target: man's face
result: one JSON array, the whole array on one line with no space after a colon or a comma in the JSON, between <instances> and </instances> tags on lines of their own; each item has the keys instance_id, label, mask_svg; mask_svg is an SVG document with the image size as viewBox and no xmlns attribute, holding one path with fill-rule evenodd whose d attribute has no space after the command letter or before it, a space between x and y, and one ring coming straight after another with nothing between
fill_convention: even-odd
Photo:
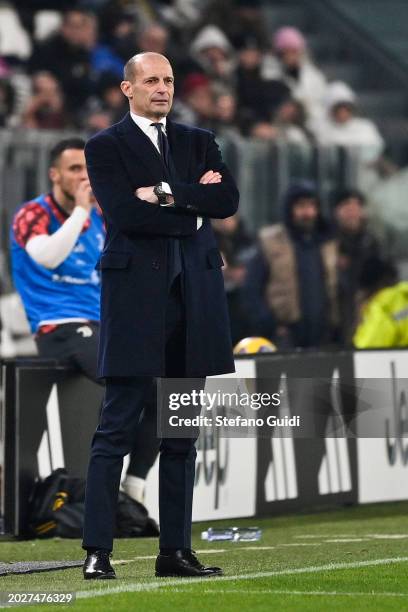
<instances>
[{"instance_id":1,"label":"man's face","mask_svg":"<svg viewBox=\"0 0 408 612\"><path fill-rule=\"evenodd\" d=\"M335 217L339 228L349 232L358 232L362 227L366 219L366 212L360 200L356 197L349 197L338 205L335 210Z\"/></svg>"},{"instance_id":2,"label":"man's face","mask_svg":"<svg viewBox=\"0 0 408 612\"><path fill-rule=\"evenodd\" d=\"M186 101L189 107L193 109L201 118L213 118L215 111L215 105L213 93L208 85L203 85L197 87L186 96Z\"/></svg>"},{"instance_id":3,"label":"man's face","mask_svg":"<svg viewBox=\"0 0 408 612\"><path fill-rule=\"evenodd\" d=\"M143 32L139 38L138 43L139 51L154 52L162 54L165 53L168 41L168 34L167 30L163 27L159 25L152 25Z\"/></svg>"},{"instance_id":4,"label":"man's face","mask_svg":"<svg viewBox=\"0 0 408 612\"><path fill-rule=\"evenodd\" d=\"M279 55L283 64L290 69L298 68L300 66L302 59L302 52L296 49L292 49L288 48L281 52Z\"/></svg>"},{"instance_id":5,"label":"man's face","mask_svg":"<svg viewBox=\"0 0 408 612\"><path fill-rule=\"evenodd\" d=\"M317 202L315 198L307 197L302 197L297 200L293 206L292 211L292 220L295 227L302 231L309 232L313 231L316 225L319 212Z\"/></svg>"},{"instance_id":6,"label":"man's face","mask_svg":"<svg viewBox=\"0 0 408 612\"><path fill-rule=\"evenodd\" d=\"M336 104L332 110L332 116L335 122L339 124L343 124L347 123L351 119L352 119L354 115L354 108L352 104L346 103Z\"/></svg>"},{"instance_id":7,"label":"man's face","mask_svg":"<svg viewBox=\"0 0 408 612\"><path fill-rule=\"evenodd\" d=\"M74 201L76 192L81 181L88 180L84 151L80 149L66 149L57 159L51 168L49 174L54 189L57 185L69 201Z\"/></svg>"},{"instance_id":8,"label":"man's face","mask_svg":"<svg viewBox=\"0 0 408 612\"><path fill-rule=\"evenodd\" d=\"M78 11L72 10L65 17L62 27L62 34L66 41L76 47L91 49L95 45L97 36L97 23L95 17Z\"/></svg>"},{"instance_id":9,"label":"man's face","mask_svg":"<svg viewBox=\"0 0 408 612\"><path fill-rule=\"evenodd\" d=\"M157 120L167 115L171 109L174 93L174 78L172 69L170 64L166 58L160 56L152 57L141 57L134 67L134 72L132 81L122 81L121 86L122 92L129 98L131 110L136 114L153 120Z\"/></svg>"}]
</instances>

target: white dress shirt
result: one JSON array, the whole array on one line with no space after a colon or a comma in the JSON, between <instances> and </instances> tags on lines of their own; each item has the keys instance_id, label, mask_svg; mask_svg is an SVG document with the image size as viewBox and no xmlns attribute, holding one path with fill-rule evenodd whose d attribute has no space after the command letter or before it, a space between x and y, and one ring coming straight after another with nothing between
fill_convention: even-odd
<instances>
[{"instance_id":1,"label":"white dress shirt","mask_svg":"<svg viewBox=\"0 0 408 612\"><path fill-rule=\"evenodd\" d=\"M142 116L137 115L130 111L130 115L132 119L141 130L146 134L158 151L160 153L158 138L158 131L156 127L152 125L152 120ZM164 133L167 137L166 128L166 117L163 117L160 121ZM197 217L197 229L201 228L202 222L202 217ZM167 187L168 185L166 182L165 184ZM171 190L170 186L169 188L170 192Z\"/></svg>"},{"instance_id":2,"label":"white dress shirt","mask_svg":"<svg viewBox=\"0 0 408 612\"><path fill-rule=\"evenodd\" d=\"M152 125L152 120L145 117L140 116L130 111L131 118L146 135L147 135L160 154L160 150L158 140L158 131L156 127ZM166 117L163 117L160 121L163 127L163 131L167 136L166 129Z\"/></svg>"}]
</instances>

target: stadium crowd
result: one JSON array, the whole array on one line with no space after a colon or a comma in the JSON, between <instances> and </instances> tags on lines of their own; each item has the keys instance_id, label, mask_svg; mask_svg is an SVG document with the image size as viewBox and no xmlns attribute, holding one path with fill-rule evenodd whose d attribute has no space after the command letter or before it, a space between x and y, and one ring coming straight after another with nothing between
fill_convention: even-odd
<instances>
[{"instance_id":1,"label":"stadium crowd","mask_svg":"<svg viewBox=\"0 0 408 612\"><path fill-rule=\"evenodd\" d=\"M368 164L381 157L385 145L375 123L358 115L358 98L346 82L330 83L311 57L304 33L289 25L270 32L265 28L261 4L255 0L152 1L96 0L57 3L40 0L21 0L8 5L8 12L15 31L7 53L0 57L0 127L81 130L91 133L106 128L126 114L126 101L119 88L125 61L137 52L150 51L166 54L175 69L176 89L172 119L209 129L222 136L301 144L364 145ZM316 184L294 180L285 194L282 223L262 228L258 236L252 236L241 216L213 222L225 262L224 275L230 310L233 342L250 335L261 335L273 340L279 348L334 346L351 345L361 303L360 277L373 258L383 258L387 251L370 229L364 195L353 188L333 193L330 218L324 217Z\"/></svg>"}]
</instances>

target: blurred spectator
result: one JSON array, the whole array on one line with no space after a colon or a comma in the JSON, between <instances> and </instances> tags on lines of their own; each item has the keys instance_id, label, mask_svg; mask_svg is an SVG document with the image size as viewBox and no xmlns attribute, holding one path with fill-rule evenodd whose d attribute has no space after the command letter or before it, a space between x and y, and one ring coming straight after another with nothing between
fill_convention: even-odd
<instances>
[{"instance_id":1,"label":"blurred spectator","mask_svg":"<svg viewBox=\"0 0 408 612\"><path fill-rule=\"evenodd\" d=\"M110 47L115 54L125 62L136 52L136 32L138 24L138 20L126 6L118 4L115 0L109 0L105 5L98 13L99 30L101 43Z\"/></svg>"},{"instance_id":2,"label":"blurred spectator","mask_svg":"<svg viewBox=\"0 0 408 612\"><path fill-rule=\"evenodd\" d=\"M311 136L306 125L306 114L302 103L292 98L288 98L282 102L279 106L275 114L273 123L277 127L279 139L292 144L306 145L310 142Z\"/></svg>"},{"instance_id":3,"label":"blurred spectator","mask_svg":"<svg viewBox=\"0 0 408 612\"><path fill-rule=\"evenodd\" d=\"M84 118L82 127L88 132L92 134L96 133L102 130L106 129L112 125L113 121L111 112L105 108L100 107L89 111Z\"/></svg>"},{"instance_id":4,"label":"blurred spectator","mask_svg":"<svg viewBox=\"0 0 408 612\"><path fill-rule=\"evenodd\" d=\"M278 131L276 127L271 122L267 121L258 121L252 125L249 131L249 136L258 140L269 141L275 141L278 137Z\"/></svg>"},{"instance_id":5,"label":"blurred spectator","mask_svg":"<svg viewBox=\"0 0 408 612\"><path fill-rule=\"evenodd\" d=\"M69 116L65 108L64 97L58 80L50 73L44 71L34 75L32 80L33 94L29 100L22 117L22 125L27 128L40 129L62 129L66 128L70 125Z\"/></svg>"},{"instance_id":6,"label":"blurred spectator","mask_svg":"<svg viewBox=\"0 0 408 612\"><path fill-rule=\"evenodd\" d=\"M225 86L233 86L234 82L234 72L236 63L234 50L228 39L222 31L217 27L213 25L207 25L200 31L194 39L191 45L191 56L199 64L206 75L210 77L213 81Z\"/></svg>"},{"instance_id":7,"label":"blurred spectator","mask_svg":"<svg viewBox=\"0 0 408 612\"><path fill-rule=\"evenodd\" d=\"M169 35L168 30L163 26L158 23L150 23L142 28L137 38L136 44L139 52L154 52L166 55Z\"/></svg>"},{"instance_id":8,"label":"blurred spectator","mask_svg":"<svg viewBox=\"0 0 408 612\"><path fill-rule=\"evenodd\" d=\"M226 292L230 318L232 340L233 344L246 336L250 329L242 304L242 288L244 284L247 272L247 264L255 252L254 239L250 234L238 213L233 216L225 219L217 219L212 221L219 249L222 253L225 265L223 269L224 283Z\"/></svg>"},{"instance_id":9,"label":"blurred spectator","mask_svg":"<svg viewBox=\"0 0 408 612\"><path fill-rule=\"evenodd\" d=\"M215 94L215 115L216 123L215 132L222 137L236 138L240 136L239 130L236 124L237 104L236 97L231 91L225 90L221 90Z\"/></svg>"},{"instance_id":10,"label":"blurred spectator","mask_svg":"<svg viewBox=\"0 0 408 612\"><path fill-rule=\"evenodd\" d=\"M262 51L253 38L244 35L240 40L237 40L238 65L236 73L236 88L238 99L238 114L239 124L243 134L249 134L256 123L269 123L280 104L290 96L290 89L279 80L265 80L262 76L261 70L263 58ZM265 125L266 133L274 131L270 138L275 138L276 131Z\"/></svg>"},{"instance_id":11,"label":"blurred spectator","mask_svg":"<svg viewBox=\"0 0 408 612\"><path fill-rule=\"evenodd\" d=\"M92 97L83 112L81 120L81 127L86 130L92 133L102 130L119 121L126 113L128 109L125 98L120 88L122 78L118 78L115 74L109 73L102 73L97 83L97 96Z\"/></svg>"},{"instance_id":12,"label":"blurred spectator","mask_svg":"<svg viewBox=\"0 0 408 612\"><path fill-rule=\"evenodd\" d=\"M307 116L308 124L311 128L320 122L324 114L324 101L327 85L325 76L311 61L307 51L306 41L303 35L298 29L291 27L283 27L275 32L273 39L273 48L275 55L268 54L263 62L262 73L263 78L283 81L290 89L293 97L303 103Z\"/></svg>"},{"instance_id":13,"label":"blurred spectator","mask_svg":"<svg viewBox=\"0 0 408 612\"><path fill-rule=\"evenodd\" d=\"M367 217L365 197L359 191L352 189L345 189L334 194L333 201L334 209L333 213L335 224L338 249L339 298L343 341L348 345L351 341L352 335L356 322L356 300L360 275L366 261L380 254L380 245L377 239L367 228Z\"/></svg>"},{"instance_id":14,"label":"blurred spectator","mask_svg":"<svg viewBox=\"0 0 408 612\"><path fill-rule=\"evenodd\" d=\"M303 107L298 101L289 98L281 103L274 114L273 121L257 121L250 129L249 135L255 138L268 141L275 140L297 145L307 145L310 140L309 133L305 125L305 115Z\"/></svg>"},{"instance_id":15,"label":"blurred spectator","mask_svg":"<svg viewBox=\"0 0 408 612\"><path fill-rule=\"evenodd\" d=\"M88 99L93 92L93 84L91 70L91 51L95 47L97 38L97 22L93 14L77 9L71 9L65 13L60 31L53 35L49 39L38 45L31 59L30 66L32 72L47 70L56 76L60 81L69 110L77 110Z\"/></svg>"},{"instance_id":16,"label":"blurred spectator","mask_svg":"<svg viewBox=\"0 0 408 612\"><path fill-rule=\"evenodd\" d=\"M284 201L284 223L263 228L259 235L259 250L249 265L244 291L245 306L251 325L250 335L260 335L273 340L280 348L303 347L317 347L334 342L338 324L337 274L337 247L328 230L328 223L323 219L315 185L306 180L292 183L287 192Z\"/></svg>"},{"instance_id":17,"label":"blurred spectator","mask_svg":"<svg viewBox=\"0 0 408 612\"><path fill-rule=\"evenodd\" d=\"M28 59L32 51L30 37L24 27L14 6L15 2L6 2L3 0L0 4L0 55L11 58L15 61L24 61Z\"/></svg>"},{"instance_id":18,"label":"blurred spectator","mask_svg":"<svg viewBox=\"0 0 408 612\"><path fill-rule=\"evenodd\" d=\"M190 28L196 24L201 19L203 10L205 10L209 0L174 0L170 3L164 3L158 9L162 18L170 25L180 30L186 28Z\"/></svg>"},{"instance_id":19,"label":"blurred spectator","mask_svg":"<svg viewBox=\"0 0 408 612\"><path fill-rule=\"evenodd\" d=\"M210 4L207 10L203 11L202 23L212 23L216 25L224 32L235 48L239 47L238 40L245 36L250 38L255 41L255 45L261 49L266 49L268 38L260 0L224 0L220 2L217 0L213 0Z\"/></svg>"},{"instance_id":20,"label":"blurred spectator","mask_svg":"<svg viewBox=\"0 0 408 612\"><path fill-rule=\"evenodd\" d=\"M209 78L205 75L201 73L193 73L188 76L182 84L181 91L181 100L175 104L172 115L176 120L184 122L188 124L194 124L200 127L208 129L214 129L215 125L215 98Z\"/></svg>"},{"instance_id":21,"label":"blurred spectator","mask_svg":"<svg viewBox=\"0 0 408 612\"><path fill-rule=\"evenodd\" d=\"M361 159L368 162L377 160L384 149L384 142L377 128L371 120L357 116L357 99L355 94L347 84L339 81L329 84L326 99L326 121L321 123L316 132L316 136L319 142L324 145L351 146L361 147Z\"/></svg>"},{"instance_id":22,"label":"blurred spectator","mask_svg":"<svg viewBox=\"0 0 408 612\"><path fill-rule=\"evenodd\" d=\"M408 347L408 282L397 282L398 278L396 268L391 262L374 257L366 261L361 273L360 282L361 293L360 320L353 339L355 347L360 349Z\"/></svg>"}]
</instances>

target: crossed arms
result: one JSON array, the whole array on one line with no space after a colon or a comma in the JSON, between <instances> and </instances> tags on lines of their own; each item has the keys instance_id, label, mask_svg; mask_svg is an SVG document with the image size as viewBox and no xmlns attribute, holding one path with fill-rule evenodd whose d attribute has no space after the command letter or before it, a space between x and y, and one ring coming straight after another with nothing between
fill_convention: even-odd
<instances>
[{"instance_id":1,"label":"crossed arms","mask_svg":"<svg viewBox=\"0 0 408 612\"><path fill-rule=\"evenodd\" d=\"M206 157L206 167L212 170L205 172L197 184L173 182L171 186L176 208L169 208L151 205L157 203L149 200L153 187L141 187L134 193L131 182L119 154L115 137L105 133L91 139L86 145L85 152L89 176L93 192L106 218L125 235L133 236L137 234L171 236L176 237L193 235L197 230L197 215L218 218L223 218L233 215L237 210L239 195L234 183L222 161L220 153L213 137L209 139Z\"/></svg>"}]
</instances>

